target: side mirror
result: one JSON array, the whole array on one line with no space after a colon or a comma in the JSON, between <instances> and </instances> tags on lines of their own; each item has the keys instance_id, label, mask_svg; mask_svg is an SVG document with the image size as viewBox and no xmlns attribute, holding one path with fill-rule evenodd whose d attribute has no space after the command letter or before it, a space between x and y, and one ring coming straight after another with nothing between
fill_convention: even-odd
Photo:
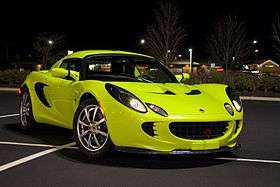
<instances>
[{"instance_id":1,"label":"side mirror","mask_svg":"<svg viewBox=\"0 0 280 187\"><path fill-rule=\"evenodd\" d=\"M181 73L183 74L179 74L175 75L176 79L180 82L184 82L190 79L190 74L188 73Z\"/></svg>"},{"instance_id":2,"label":"side mirror","mask_svg":"<svg viewBox=\"0 0 280 187\"><path fill-rule=\"evenodd\" d=\"M67 77L68 74L68 70L67 70L63 68L54 68L50 70L51 75L54 77L60 78L64 78Z\"/></svg>"}]
</instances>

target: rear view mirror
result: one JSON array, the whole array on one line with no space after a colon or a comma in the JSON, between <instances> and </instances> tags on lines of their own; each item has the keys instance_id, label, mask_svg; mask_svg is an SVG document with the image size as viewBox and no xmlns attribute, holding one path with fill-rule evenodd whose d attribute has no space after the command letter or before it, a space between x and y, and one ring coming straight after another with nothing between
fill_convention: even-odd
<instances>
[{"instance_id":1,"label":"rear view mirror","mask_svg":"<svg viewBox=\"0 0 280 187\"><path fill-rule=\"evenodd\" d=\"M51 75L54 77L60 78L64 78L67 77L68 74L68 70L67 70L63 68L54 68L50 70Z\"/></svg>"},{"instance_id":2,"label":"rear view mirror","mask_svg":"<svg viewBox=\"0 0 280 187\"><path fill-rule=\"evenodd\" d=\"M50 72L53 77L60 78L73 81L78 81L79 79L79 72L70 70L67 70L63 68L54 68L50 70Z\"/></svg>"},{"instance_id":3,"label":"rear view mirror","mask_svg":"<svg viewBox=\"0 0 280 187\"><path fill-rule=\"evenodd\" d=\"M183 78L183 74L179 74L175 75L176 78L180 83Z\"/></svg>"},{"instance_id":4,"label":"rear view mirror","mask_svg":"<svg viewBox=\"0 0 280 187\"><path fill-rule=\"evenodd\" d=\"M179 74L175 75L176 79L180 82L185 82L190 79L190 74L188 73L181 73L183 74Z\"/></svg>"}]
</instances>

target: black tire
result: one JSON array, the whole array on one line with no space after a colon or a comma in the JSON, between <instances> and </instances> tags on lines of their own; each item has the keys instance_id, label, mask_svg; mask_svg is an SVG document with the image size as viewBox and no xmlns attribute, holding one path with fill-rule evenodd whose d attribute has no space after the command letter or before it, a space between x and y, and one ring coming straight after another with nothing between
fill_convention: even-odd
<instances>
[{"instance_id":1,"label":"black tire","mask_svg":"<svg viewBox=\"0 0 280 187\"><path fill-rule=\"evenodd\" d=\"M19 115L20 121L19 125L21 129L25 130L29 130L33 128L36 122L34 118L33 113L31 99L30 94L28 90L29 89L23 89L23 92L20 99Z\"/></svg>"},{"instance_id":2,"label":"black tire","mask_svg":"<svg viewBox=\"0 0 280 187\"><path fill-rule=\"evenodd\" d=\"M73 136L76 143L82 153L87 156L91 158L97 158L101 157L112 150L113 144L110 138L108 130L105 119L101 110L99 106L95 104L94 100L89 99L82 102L77 109L74 117L73 124ZM87 112L88 115L86 115L86 110ZM102 122L99 124L97 123ZM95 117L94 115L95 112Z\"/></svg>"}]
</instances>

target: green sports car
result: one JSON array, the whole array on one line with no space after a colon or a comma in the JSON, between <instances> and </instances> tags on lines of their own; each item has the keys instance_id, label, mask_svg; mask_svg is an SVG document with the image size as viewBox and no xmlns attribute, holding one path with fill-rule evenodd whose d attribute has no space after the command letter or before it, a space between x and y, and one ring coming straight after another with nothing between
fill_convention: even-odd
<instances>
[{"instance_id":1,"label":"green sports car","mask_svg":"<svg viewBox=\"0 0 280 187\"><path fill-rule=\"evenodd\" d=\"M241 101L234 91L226 85L218 84L207 84L191 85L181 84L181 80L185 79L184 75L174 76L167 68L150 56L129 52L105 50L93 50L76 52L63 58L54 64L49 70L31 72L20 88L20 126L24 129L29 129L37 123L43 123L57 126L73 130L74 139L81 152L91 157L100 157L112 149L142 153L177 154L195 154L228 151L238 147L237 138L243 126L243 110Z\"/></svg>"}]
</instances>

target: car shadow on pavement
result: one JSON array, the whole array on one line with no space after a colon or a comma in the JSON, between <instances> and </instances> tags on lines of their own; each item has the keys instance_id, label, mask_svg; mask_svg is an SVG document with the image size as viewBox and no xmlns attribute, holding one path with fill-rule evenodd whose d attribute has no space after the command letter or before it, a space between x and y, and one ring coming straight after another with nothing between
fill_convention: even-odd
<instances>
[{"instance_id":1,"label":"car shadow on pavement","mask_svg":"<svg viewBox=\"0 0 280 187\"><path fill-rule=\"evenodd\" d=\"M58 127L42 124L38 124L33 128L31 130L27 130L27 131L21 129L18 124L14 123L10 123L10 124L1 125L1 131L6 131L5 133L9 136L11 136L11 139L15 139L20 141L20 139L28 141L29 139L33 142L31 143L39 143L55 145L61 145L73 142L72 130L70 130Z\"/></svg>"},{"instance_id":2,"label":"car shadow on pavement","mask_svg":"<svg viewBox=\"0 0 280 187\"><path fill-rule=\"evenodd\" d=\"M114 151L108 154L101 158L97 159L91 159L87 157L82 154L77 150L69 150L64 149L58 153L67 159L73 162L83 163L86 164L99 165L111 167L123 167L145 169L183 169L203 167L208 167L227 163L232 161L220 160L214 158L221 157L237 157L232 153L215 154L204 156L206 155L160 155L127 153Z\"/></svg>"},{"instance_id":3,"label":"car shadow on pavement","mask_svg":"<svg viewBox=\"0 0 280 187\"><path fill-rule=\"evenodd\" d=\"M87 157L81 153L76 149L64 149L57 152L53 153L69 161L81 164L94 165L99 165L111 167L127 167L131 168L152 169L183 169L203 167L208 167L217 165L221 165L232 161L215 159L221 157L229 157L233 158L237 156L231 152L223 153L218 153L206 155L155 155L127 153L114 151L108 154L101 158L97 159L91 159ZM17 124L7 124L3 126L2 125L1 130L7 131L18 138L23 137L32 140L32 142L56 145L60 145L72 142L73 140L72 136L72 132L73 131L57 127L40 124L30 131L25 131L20 129Z\"/></svg>"}]
</instances>

